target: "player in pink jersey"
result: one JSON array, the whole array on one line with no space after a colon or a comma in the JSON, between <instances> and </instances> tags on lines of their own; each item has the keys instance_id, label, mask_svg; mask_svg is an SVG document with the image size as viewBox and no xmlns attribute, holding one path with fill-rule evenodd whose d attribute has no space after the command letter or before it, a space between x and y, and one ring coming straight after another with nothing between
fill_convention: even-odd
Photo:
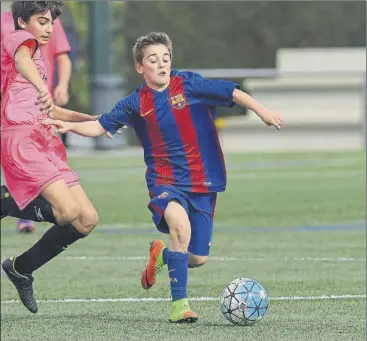
<instances>
[{"instance_id":1,"label":"player in pink jersey","mask_svg":"<svg viewBox=\"0 0 367 341\"><path fill-rule=\"evenodd\" d=\"M47 84L47 74L45 64L39 48L49 43L53 28L54 21L61 13L63 1L13 1L12 12L16 31L7 35L1 44L1 164L7 186L1 186L1 218L9 216L37 221L48 221L54 224L35 245L19 256L6 259L2 264L2 269L16 288L22 302L31 312L36 313L38 309L33 293L33 272L59 254L74 242L88 235L98 223L98 215L93 205L80 185L78 176L68 165L62 155L67 155L61 139L56 151L53 144L53 131L41 121L49 116L68 121L91 121L99 117L77 113L54 105Z\"/></svg>"},{"instance_id":2,"label":"player in pink jersey","mask_svg":"<svg viewBox=\"0 0 367 341\"><path fill-rule=\"evenodd\" d=\"M70 52L71 48L60 19L58 17L54 22L53 31L49 43L46 45L41 45L40 50L44 60L45 64L49 90L53 97L56 105L60 106L64 106L68 103L69 97L68 89L72 66L68 53ZM15 27L13 17L11 11L6 11L1 14L1 42L5 36L15 31ZM34 224L32 221L24 219L18 219L17 224L17 230L20 232L34 232ZM59 81L54 89L54 82L55 64L57 61L58 67ZM52 141L52 142L56 149L56 151L59 144L59 137L55 136ZM63 156L66 162L66 154Z\"/></svg>"}]
</instances>

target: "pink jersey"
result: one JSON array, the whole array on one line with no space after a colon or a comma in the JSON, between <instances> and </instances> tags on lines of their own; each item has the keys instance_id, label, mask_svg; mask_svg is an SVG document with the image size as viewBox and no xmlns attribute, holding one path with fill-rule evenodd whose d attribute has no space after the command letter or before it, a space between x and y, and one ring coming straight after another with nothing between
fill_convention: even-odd
<instances>
[{"instance_id":1,"label":"pink jersey","mask_svg":"<svg viewBox=\"0 0 367 341\"><path fill-rule=\"evenodd\" d=\"M45 62L46 71L48 82L48 86L51 94L53 95L54 87L54 80L55 64L57 56L61 54L70 52L71 48L60 19L59 18L54 21L54 28L50 40L48 44L40 47L41 52ZM15 31L14 23L11 11L1 13L1 41L10 33Z\"/></svg>"},{"instance_id":2,"label":"pink jersey","mask_svg":"<svg viewBox=\"0 0 367 341\"><path fill-rule=\"evenodd\" d=\"M38 94L36 88L30 83L16 70L15 66L14 57L17 50L24 43L34 41L34 46L37 46L36 38L28 32L20 30L7 35L1 44L1 92L2 96L1 105L1 123L2 129L15 125L35 125L40 123L40 116L45 117L45 112L40 111L40 106L35 104ZM44 62L39 49L36 48L32 58L42 79L47 85L47 79Z\"/></svg>"}]
</instances>

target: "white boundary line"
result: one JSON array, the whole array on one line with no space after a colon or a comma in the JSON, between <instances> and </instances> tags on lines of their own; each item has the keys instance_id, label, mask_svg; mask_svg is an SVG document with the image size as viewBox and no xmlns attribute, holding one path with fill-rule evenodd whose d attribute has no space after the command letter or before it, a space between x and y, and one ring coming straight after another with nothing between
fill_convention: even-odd
<instances>
[{"instance_id":1,"label":"white boundary line","mask_svg":"<svg viewBox=\"0 0 367 341\"><path fill-rule=\"evenodd\" d=\"M39 303L106 303L129 302L162 302L171 301L171 298L139 298L129 297L127 298L104 298L86 299L70 298L50 300L38 300ZM346 295L332 295L310 296L288 296L270 297L270 301L302 301L325 300L332 300L355 299L365 299L367 295L363 294L357 295L348 294ZM219 297L195 297L190 299L190 301L210 302L215 301L219 301ZM15 300L3 300L0 304L9 304L18 303L21 301Z\"/></svg>"},{"instance_id":2,"label":"white boundary line","mask_svg":"<svg viewBox=\"0 0 367 341\"><path fill-rule=\"evenodd\" d=\"M287 257L281 258L251 257L241 257L243 258L235 257L225 257L209 256L209 261L229 262L236 261L267 261L290 262L302 261L317 262L366 262L366 258L342 257ZM84 255L80 256L64 256L56 258L62 260L72 261L76 260L85 261L103 260L110 261L144 261L148 260L148 256L87 256Z\"/></svg>"}]
</instances>

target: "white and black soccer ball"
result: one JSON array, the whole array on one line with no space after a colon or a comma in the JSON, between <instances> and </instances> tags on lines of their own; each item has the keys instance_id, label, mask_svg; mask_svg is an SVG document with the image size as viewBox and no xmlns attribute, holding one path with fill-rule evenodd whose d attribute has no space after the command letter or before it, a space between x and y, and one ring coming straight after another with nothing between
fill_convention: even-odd
<instances>
[{"instance_id":1,"label":"white and black soccer ball","mask_svg":"<svg viewBox=\"0 0 367 341\"><path fill-rule=\"evenodd\" d=\"M220 308L223 315L227 320L236 325L249 326L254 324L262 319L268 311L269 303L268 295L262 285L253 279L247 278L238 278L229 283L224 289L220 298Z\"/></svg>"}]
</instances>

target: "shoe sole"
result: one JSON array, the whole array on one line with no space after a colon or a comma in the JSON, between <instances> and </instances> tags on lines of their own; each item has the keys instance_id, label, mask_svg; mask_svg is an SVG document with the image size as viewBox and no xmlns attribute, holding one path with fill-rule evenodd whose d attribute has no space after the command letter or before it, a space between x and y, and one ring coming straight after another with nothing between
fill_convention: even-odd
<instances>
[{"instance_id":1,"label":"shoe sole","mask_svg":"<svg viewBox=\"0 0 367 341\"><path fill-rule=\"evenodd\" d=\"M174 321L170 320L171 323L176 323L180 324L187 323L194 323L198 321L198 317L190 317L186 319L177 320L179 321Z\"/></svg>"}]
</instances>

